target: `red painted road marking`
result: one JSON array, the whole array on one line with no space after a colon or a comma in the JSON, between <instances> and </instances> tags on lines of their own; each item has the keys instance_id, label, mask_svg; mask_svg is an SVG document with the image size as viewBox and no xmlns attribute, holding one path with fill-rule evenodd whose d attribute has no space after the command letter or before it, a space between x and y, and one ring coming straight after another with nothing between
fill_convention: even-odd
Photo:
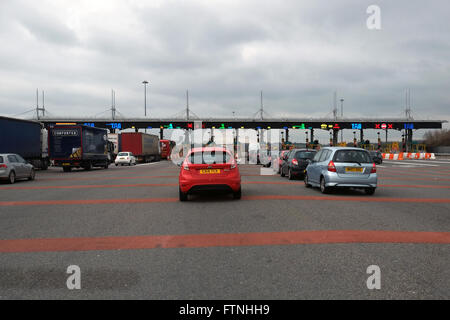
<instances>
[{"instance_id":1,"label":"red painted road marking","mask_svg":"<svg viewBox=\"0 0 450 320\"><path fill-rule=\"evenodd\" d=\"M107 204L130 203L156 203L173 202L177 202L179 198L142 198L140 199L103 199L81 200L58 200L36 201L8 201L0 202L0 206L25 206L48 205L72 205Z\"/></svg>"},{"instance_id":2,"label":"red painted road marking","mask_svg":"<svg viewBox=\"0 0 450 320\"><path fill-rule=\"evenodd\" d=\"M450 188L450 186L434 185L396 185L380 184L382 185L378 185L378 187L389 187L408 188L425 188L446 189Z\"/></svg>"},{"instance_id":3,"label":"red painted road marking","mask_svg":"<svg viewBox=\"0 0 450 320\"><path fill-rule=\"evenodd\" d=\"M450 203L450 198L390 198L386 197L342 196L307 196L285 195L261 195L259 196L243 196L241 200L301 200L324 201L366 202L395 202L399 203L403 202L408 203ZM129 203L155 203L178 202L178 198L133 198L129 199L101 199L79 200L53 200L31 201L0 201L0 207L17 206L57 205L83 205L106 204Z\"/></svg>"},{"instance_id":4,"label":"red painted road marking","mask_svg":"<svg viewBox=\"0 0 450 320\"><path fill-rule=\"evenodd\" d=\"M177 176L172 176L168 175L166 176L134 176L128 177L124 176L112 177L97 177L93 178L97 181L102 180L110 180L129 179L146 179L150 178L159 179L174 178L178 178L178 174ZM73 177L71 178L39 178L39 181L75 181L73 180L80 181L91 181L94 179L90 177L83 178L77 177Z\"/></svg>"},{"instance_id":5,"label":"red painted road marking","mask_svg":"<svg viewBox=\"0 0 450 320\"><path fill-rule=\"evenodd\" d=\"M139 187L171 187L178 186L178 183L167 183L165 184L128 184L106 185L81 185L59 186L14 186L0 187L0 190L30 190L53 189L75 189L98 188L116 188ZM300 182L274 181L242 181L242 184L264 184L287 185L301 185L304 183Z\"/></svg>"},{"instance_id":6,"label":"red painted road marking","mask_svg":"<svg viewBox=\"0 0 450 320\"><path fill-rule=\"evenodd\" d=\"M111 237L76 238L48 239L22 239L0 240L0 253L37 252L78 251L109 250L126 250L168 248L192 248L225 247L256 246L281 245L324 244L349 243L393 243L450 244L450 232L419 232L397 231L369 231L347 230L330 230L326 231L303 231L281 232L247 233L225 234L204 234L145 236Z\"/></svg>"},{"instance_id":7,"label":"red painted road marking","mask_svg":"<svg viewBox=\"0 0 450 320\"><path fill-rule=\"evenodd\" d=\"M129 184L107 185L83 185L61 186L24 186L4 187L0 187L0 190L31 190L54 189L76 189L99 188L114 188L149 187L175 187L179 185L176 183L168 183L164 184ZM425 188L446 189L450 188L450 186L444 185L398 185L382 184L377 187L385 187L408 188ZM278 185L303 185L303 182L274 181L242 181L242 184L255 184Z\"/></svg>"},{"instance_id":8,"label":"red painted road marking","mask_svg":"<svg viewBox=\"0 0 450 320\"><path fill-rule=\"evenodd\" d=\"M245 196L241 198L244 200L306 200L329 201L334 201L357 202L404 202L427 203L450 203L450 198L395 198L379 197L381 198L373 197L367 197L359 196L355 197L325 196L306 196L284 195L264 195L260 196Z\"/></svg>"},{"instance_id":9,"label":"red painted road marking","mask_svg":"<svg viewBox=\"0 0 450 320\"><path fill-rule=\"evenodd\" d=\"M425 178L408 178L392 177L388 176L378 175L378 180L391 180L410 181L447 181L445 182L450 181L450 179L442 179L433 177Z\"/></svg>"},{"instance_id":10,"label":"red painted road marking","mask_svg":"<svg viewBox=\"0 0 450 320\"><path fill-rule=\"evenodd\" d=\"M97 188L114 188L137 187L169 187L178 186L178 183L168 183L164 184L129 184L107 185L82 185L60 186L27 186L21 187L17 186L11 187L0 187L0 190L29 190L52 189L74 189Z\"/></svg>"}]
</instances>

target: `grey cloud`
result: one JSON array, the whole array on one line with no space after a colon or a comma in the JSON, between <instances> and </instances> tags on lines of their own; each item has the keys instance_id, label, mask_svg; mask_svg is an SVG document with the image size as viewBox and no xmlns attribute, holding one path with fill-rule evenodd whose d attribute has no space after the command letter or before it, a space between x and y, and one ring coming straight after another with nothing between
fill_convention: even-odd
<instances>
[{"instance_id":1,"label":"grey cloud","mask_svg":"<svg viewBox=\"0 0 450 320\"><path fill-rule=\"evenodd\" d=\"M119 111L130 116L142 116L143 94L142 80L150 80L149 103L152 116L169 116L181 111L185 104L185 90L190 89L192 111L207 116L229 116L232 109L240 116L252 116L259 108L259 91L263 90L268 113L275 115L325 116L331 112L333 91L345 98L345 108L347 116L396 116L402 113L405 88L412 88L414 111L424 117L450 118L448 91L450 80L449 46L449 26L446 13L450 6L447 1L377 1L382 11L382 31L369 31L366 27L366 8L373 2L364 0L300 2L246 1L235 2L163 1L160 6L135 6L126 1L119 2L126 10L96 16L88 14L80 18L83 32L79 34L66 26L67 18L59 6L22 0L3 2L0 15L0 40L10 44L0 50L0 114L15 114L34 105L33 93L36 87L47 90L48 108L55 114L97 114L108 108L110 89L116 89ZM108 9L114 9L114 4L109 4Z\"/></svg>"}]
</instances>

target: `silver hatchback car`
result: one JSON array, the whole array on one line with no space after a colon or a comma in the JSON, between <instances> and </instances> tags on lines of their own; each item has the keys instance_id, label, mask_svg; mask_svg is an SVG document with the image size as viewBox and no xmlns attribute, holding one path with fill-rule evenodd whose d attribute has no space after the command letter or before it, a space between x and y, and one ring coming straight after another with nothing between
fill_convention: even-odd
<instances>
[{"instance_id":1,"label":"silver hatchback car","mask_svg":"<svg viewBox=\"0 0 450 320\"><path fill-rule=\"evenodd\" d=\"M320 187L322 193L329 193L335 188L344 187L361 188L365 190L366 194L373 195L377 187L377 179L376 166L371 157L368 151L359 148L337 147L327 147L320 150L315 156L307 167L304 181L307 188L313 186Z\"/></svg>"},{"instance_id":2,"label":"silver hatchback car","mask_svg":"<svg viewBox=\"0 0 450 320\"><path fill-rule=\"evenodd\" d=\"M25 160L19 155L15 154L0 154L0 180L5 180L12 184L18 179L22 179L25 178L29 180L35 180L35 172L34 167Z\"/></svg>"}]
</instances>

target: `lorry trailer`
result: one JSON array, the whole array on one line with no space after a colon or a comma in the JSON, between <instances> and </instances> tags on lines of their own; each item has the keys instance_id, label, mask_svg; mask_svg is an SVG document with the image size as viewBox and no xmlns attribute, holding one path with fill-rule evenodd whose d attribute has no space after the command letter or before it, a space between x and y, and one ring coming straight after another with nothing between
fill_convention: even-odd
<instances>
[{"instance_id":1,"label":"lorry trailer","mask_svg":"<svg viewBox=\"0 0 450 320\"><path fill-rule=\"evenodd\" d=\"M155 135L138 132L126 132L119 134L119 152L132 152L138 162L147 162L160 161L161 157L160 150L160 143L159 136Z\"/></svg>"},{"instance_id":2,"label":"lorry trailer","mask_svg":"<svg viewBox=\"0 0 450 320\"><path fill-rule=\"evenodd\" d=\"M41 123L34 121L19 119L4 117L0 116L0 153L9 153L18 154L36 168L46 170L50 164L50 160L48 154L47 130L43 128Z\"/></svg>"}]
</instances>

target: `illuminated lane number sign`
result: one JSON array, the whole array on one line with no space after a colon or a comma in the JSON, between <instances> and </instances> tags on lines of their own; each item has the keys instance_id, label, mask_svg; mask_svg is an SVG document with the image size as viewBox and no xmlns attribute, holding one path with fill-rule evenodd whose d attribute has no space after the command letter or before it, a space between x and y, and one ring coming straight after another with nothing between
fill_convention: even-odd
<instances>
[{"instance_id":1,"label":"illuminated lane number sign","mask_svg":"<svg viewBox=\"0 0 450 320\"><path fill-rule=\"evenodd\" d=\"M110 127L113 129L122 129L122 124L120 123L110 123L106 125L112 126Z\"/></svg>"},{"instance_id":2,"label":"illuminated lane number sign","mask_svg":"<svg viewBox=\"0 0 450 320\"><path fill-rule=\"evenodd\" d=\"M414 129L414 124L410 123L405 123L404 125L404 129L412 129L410 130Z\"/></svg>"},{"instance_id":3,"label":"illuminated lane number sign","mask_svg":"<svg viewBox=\"0 0 450 320\"><path fill-rule=\"evenodd\" d=\"M355 130L361 130L362 128L362 124L360 123L352 123L352 129Z\"/></svg>"},{"instance_id":4,"label":"illuminated lane number sign","mask_svg":"<svg viewBox=\"0 0 450 320\"><path fill-rule=\"evenodd\" d=\"M94 127L95 127L95 124L93 123L84 123L85 126Z\"/></svg>"}]
</instances>

